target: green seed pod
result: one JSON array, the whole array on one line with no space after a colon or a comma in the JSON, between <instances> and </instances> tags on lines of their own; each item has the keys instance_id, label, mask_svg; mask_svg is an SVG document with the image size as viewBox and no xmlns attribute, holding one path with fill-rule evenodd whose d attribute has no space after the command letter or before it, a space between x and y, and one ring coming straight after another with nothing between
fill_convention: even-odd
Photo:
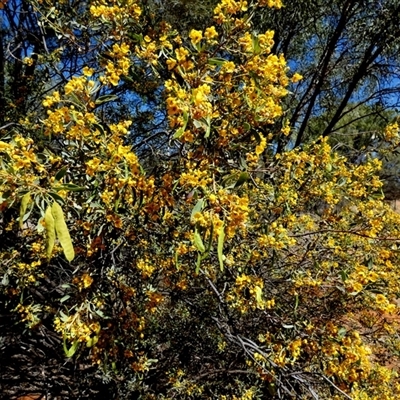
<instances>
[{"instance_id":1,"label":"green seed pod","mask_svg":"<svg viewBox=\"0 0 400 400\"><path fill-rule=\"evenodd\" d=\"M31 199L30 194L29 192L22 197L21 201L19 219L19 224L21 229L22 229L23 223L23 219L25 215L27 207Z\"/></svg>"},{"instance_id":2,"label":"green seed pod","mask_svg":"<svg viewBox=\"0 0 400 400\"><path fill-rule=\"evenodd\" d=\"M61 206L58 203L54 202L52 206L52 214L54 218L55 224L55 228L57 235L58 240L59 240L64 252L65 257L68 261L72 261L75 255L73 246L71 238L66 224Z\"/></svg>"},{"instance_id":3,"label":"green seed pod","mask_svg":"<svg viewBox=\"0 0 400 400\"><path fill-rule=\"evenodd\" d=\"M46 254L48 258L51 258L52 253L55 242L56 235L55 228L55 222L52 214L52 210L50 206L46 209L46 210L44 219L47 237L46 250Z\"/></svg>"},{"instance_id":4,"label":"green seed pod","mask_svg":"<svg viewBox=\"0 0 400 400\"><path fill-rule=\"evenodd\" d=\"M197 249L198 250L202 253L204 253L206 250L201 237L196 228L193 236L194 240L194 244Z\"/></svg>"}]
</instances>

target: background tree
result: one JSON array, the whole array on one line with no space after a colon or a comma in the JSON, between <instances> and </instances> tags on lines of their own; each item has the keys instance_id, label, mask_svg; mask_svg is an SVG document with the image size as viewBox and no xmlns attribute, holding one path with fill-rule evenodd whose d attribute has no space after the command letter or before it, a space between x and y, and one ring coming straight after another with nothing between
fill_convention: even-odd
<instances>
[{"instance_id":1,"label":"background tree","mask_svg":"<svg viewBox=\"0 0 400 400\"><path fill-rule=\"evenodd\" d=\"M309 125L310 119L323 115L327 116L323 131L318 133L327 136L341 129L345 118L348 126L348 114L365 104L377 114L382 110L394 109L398 106L399 96L398 77L399 33L396 21L400 5L397 1L388 0L379 3L367 1L340 0L331 2L322 1L318 2L303 1L286 4L282 12L269 11L258 15L260 31L267 26L275 31L275 39L274 52L283 52L294 69L303 75L303 80L297 85L293 96L288 96L287 101L288 118L294 128L294 142L296 147L304 142L311 133ZM288 141L284 139L280 144L281 149ZM371 113L366 113L364 117L369 118ZM358 111L362 114L362 108Z\"/></svg>"}]
</instances>

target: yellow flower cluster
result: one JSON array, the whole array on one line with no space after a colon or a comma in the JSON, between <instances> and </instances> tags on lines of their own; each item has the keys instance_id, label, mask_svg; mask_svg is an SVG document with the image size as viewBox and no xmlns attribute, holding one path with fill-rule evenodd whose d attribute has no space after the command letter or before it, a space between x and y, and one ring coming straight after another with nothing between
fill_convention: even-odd
<instances>
[{"instance_id":1,"label":"yellow flower cluster","mask_svg":"<svg viewBox=\"0 0 400 400\"><path fill-rule=\"evenodd\" d=\"M391 313L395 312L397 308L395 304L389 302L385 295L381 294L377 294L375 297L375 300L377 308L382 312Z\"/></svg>"},{"instance_id":2,"label":"yellow flower cluster","mask_svg":"<svg viewBox=\"0 0 400 400\"><path fill-rule=\"evenodd\" d=\"M258 244L260 247L260 249L274 249L278 250L292 246L296 244L296 239L289 236L288 230L281 225L283 224L278 224L275 220L270 226L268 235L264 234L258 238Z\"/></svg>"},{"instance_id":3,"label":"yellow flower cluster","mask_svg":"<svg viewBox=\"0 0 400 400\"><path fill-rule=\"evenodd\" d=\"M156 312L164 300L164 296L161 293L157 292L150 288L150 289L146 291L147 300L146 307L147 310L152 313Z\"/></svg>"},{"instance_id":4,"label":"yellow flower cluster","mask_svg":"<svg viewBox=\"0 0 400 400\"><path fill-rule=\"evenodd\" d=\"M380 277L378 273L372 270L370 270L366 267L358 264L354 268L353 272L349 275L349 279L346 282L348 292L360 292L368 283L372 283L377 281Z\"/></svg>"},{"instance_id":5,"label":"yellow flower cluster","mask_svg":"<svg viewBox=\"0 0 400 400\"><path fill-rule=\"evenodd\" d=\"M55 91L51 94L53 95L46 96L45 100L42 103L44 107L51 107L53 104L58 103L61 101L60 93L58 91Z\"/></svg>"},{"instance_id":6,"label":"yellow flower cluster","mask_svg":"<svg viewBox=\"0 0 400 400\"><path fill-rule=\"evenodd\" d=\"M33 140L29 138L25 138L20 135L16 135L13 139L11 143L7 143L0 141L0 152L9 154L8 155L11 159L12 166L15 172L16 171L27 169L27 170L34 166L38 163L37 158L33 144ZM1 174L5 174L7 172L2 169Z\"/></svg>"},{"instance_id":7,"label":"yellow flower cluster","mask_svg":"<svg viewBox=\"0 0 400 400\"><path fill-rule=\"evenodd\" d=\"M99 0L97 1L93 1L91 6L90 11L94 18L98 18L107 23L114 22L118 26L123 26L125 21L129 18L132 18L138 21L142 11L136 0L114 1Z\"/></svg>"},{"instance_id":8,"label":"yellow flower cluster","mask_svg":"<svg viewBox=\"0 0 400 400\"><path fill-rule=\"evenodd\" d=\"M93 279L89 274L85 273L81 275L81 276L73 278L72 283L76 285L77 286L79 291L81 291L88 288L92 285L93 281Z\"/></svg>"},{"instance_id":9,"label":"yellow flower cluster","mask_svg":"<svg viewBox=\"0 0 400 400\"><path fill-rule=\"evenodd\" d=\"M54 321L55 331L61 333L65 339L71 342L85 342L88 344L93 342L93 337L98 335L100 331L100 324L97 322L89 322L85 321L82 315L79 312L69 315L70 316L64 315L60 317L55 317Z\"/></svg>"},{"instance_id":10,"label":"yellow flower cluster","mask_svg":"<svg viewBox=\"0 0 400 400\"><path fill-rule=\"evenodd\" d=\"M243 12L247 11L248 7L248 2L244 0L222 0L217 6L214 10L214 17L215 21L219 24L225 23L229 21L231 16L235 15L239 12Z\"/></svg>"},{"instance_id":11,"label":"yellow flower cluster","mask_svg":"<svg viewBox=\"0 0 400 400\"><path fill-rule=\"evenodd\" d=\"M397 122L387 125L384 131L384 137L386 141L396 144L400 141L399 132L400 134L399 127L399 126Z\"/></svg>"},{"instance_id":12,"label":"yellow flower cluster","mask_svg":"<svg viewBox=\"0 0 400 400\"><path fill-rule=\"evenodd\" d=\"M259 277L243 274L236 277L235 285L227 294L226 298L231 307L236 309L242 313L246 313L250 310L261 309L272 309L275 305L275 299L267 300L264 299L263 292L264 283Z\"/></svg>"},{"instance_id":13,"label":"yellow flower cluster","mask_svg":"<svg viewBox=\"0 0 400 400\"><path fill-rule=\"evenodd\" d=\"M156 269L156 267L155 266L151 264L150 260L146 259L140 259L135 263L135 267L139 270L144 278L148 278L153 274Z\"/></svg>"},{"instance_id":14,"label":"yellow flower cluster","mask_svg":"<svg viewBox=\"0 0 400 400\"><path fill-rule=\"evenodd\" d=\"M368 378L371 372L371 364L369 357L371 353L371 349L363 343L358 332L354 331L349 335L347 335L337 341L327 341L322 348L322 352L329 358L325 372L329 376L334 376L341 381L348 383L358 382Z\"/></svg>"},{"instance_id":15,"label":"yellow flower cluster","mask_svg":"<svg viewBox=\"0 0 400 400\"><path fill-rule=\"evenodd\" d=\"M118 86L121 76L125 76L129 74L129 69L131 65L130 60L128 56L130 52L129 45L124 43L120 44L115 44L112 46L112 50L108 52L108 57L113 59L106 62L105 69L105 74L98 79L104 84L110 84L113 86Z\"/></svg>"},{"instance_id":16,"label":"yellow flower cluster","mask_svg":"<svg viewBox=\"0 0 400 400\"><path fill-rule=\"evenodd\" d=\"M184 188L190 188L188 189L200 187L205 188L212 182L212 178L211 178L208 170L202 169L203 170L197 169L191 169L190 167L186 170L189 172L183 172L180 177L179 181L180 185Z\"/></svg>"},{"instance_id":17,"label":"yellow flower cluster","mask_svg":"<svg viewBox=\"0 0 400 400\"><path fill-rule=\"evenodd\" d=\"M36 326L41 322L41 318L42 308L40 305L36 304L30 304L26 306L22 304L18 304L17 308L16 306L16 311L19 312L22 318L22 322L26 322L28 327L30 328L34 328Z\"/></svg>"}]
</instances>

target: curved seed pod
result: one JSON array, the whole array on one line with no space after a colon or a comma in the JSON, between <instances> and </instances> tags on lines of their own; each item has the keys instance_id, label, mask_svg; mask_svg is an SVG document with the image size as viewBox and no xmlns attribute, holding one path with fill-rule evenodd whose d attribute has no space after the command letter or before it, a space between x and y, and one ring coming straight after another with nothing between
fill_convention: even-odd
<instances>
[{"instance_id":1,"label":"curved seed pod","mask_svg":"<svg viewBox=\"0 0 400 400\"><path fill-rule=\"evenodd\" d=\"M21 230L23 226L23 219L25 215L27 207L31 199L30 194L29 192L22 197L21 201L19 217L19 223Z\"/></svg>"},{"instance_id":2,"label":"curved seed pod","mask_svg":"<svg viewBox=\"0 0 400 400\"><path fill-rule=\"evenodd\" d=\"M206 249L203 242L201 237L196 227L194 234L193 239L194 237L194 244L198 251L199 251L202 253L203 253L207 250Z\"/></svg>"},{"instance_id":3,"label":"curved seed pod","mask_svg":"<svg viewBox=\"0 0 400 400\"><path fill-rule=\"evenodd\" d=\"M52 214L54 218L55 224L55 228L57 235L58 240L59 240L64 252L65 257L68 261L72 261L75 255L73 246L71 238L66 224L61 206L58 203L54 202L52 206Z\"/></svg>"},{"instance_id":4,"label":"curved seed pod","mask_svg":"<svg viewBox=\"0 0 400 400\"><path fill-rule=\"evenodd\" d=\"M55 242L56 235L55 230L55 222L52 214L52 210L50 206L46 209L46 210L44 218L46 230L47 237L46 250L46 254L48 258L51 258L51 256Z\"/></svg>"},{"instance_id":5,"label":"curved seed pod","mask_svg":"<svg viewBox=\"0 0 400 400\"><path fill-rule=\"evenodd\" d=\"M220 229L218 237L217 253L221 271L223 271L224 265L224 261L223 248L225 236L224 226L223 225Z\"/></svg>"}]
</instances>

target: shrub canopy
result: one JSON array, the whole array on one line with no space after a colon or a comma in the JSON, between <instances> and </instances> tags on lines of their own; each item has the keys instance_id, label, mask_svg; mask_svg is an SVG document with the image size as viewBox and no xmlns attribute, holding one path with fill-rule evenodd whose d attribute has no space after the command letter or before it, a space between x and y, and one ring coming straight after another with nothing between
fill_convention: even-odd
<instances>
[{"instance_id":1,"label":"shrub canopy","mask_svg":"<svg viewBox=\"0 0 400 400\"><path fill-rule=\"evenodd\" d=\"M50 329L62 339L59 352L98 367L101 379L115 382L115 397L152 399L189 398L249 399L264 398L310 398L397 399L400 389L393 365L399 346L396 314L399 283L399 217L384 202L378 173L381 165L376 153L366 154L357 165L332 150L327 138L276 155L274 138L291 133L286 122L278 130L273 123L285 114L281 101L302 76L289 71L284 56L272 54L273 32L257 33L252 29L252 17L262 7L282 7L280 0L237 1L224 0L214 9L214 25L202 30L193 30L183 38L166 23L153 21L145 3L135 0L95 1L83 5L72 29L67 21L68 1L54 6L46 2L26 2L42 29L53 29L52 44L70 39L70 49L83 47L76 55L74 72L70 75L64 47L55 48L44 57L33 53L23 59L23 66L50 71L54 79L44 83L42 97L30 113L17 115L10 111L1 130L0 208L1 214L0 244L1 306L19 317L30 329ZM396 122L383 131L379 149L384 155L400 144L399 130ZM144 114L148 115L148 135L138 136L135 125ZM169 124L160 123L164 112Z\"/></svg>"}]
</instances>

